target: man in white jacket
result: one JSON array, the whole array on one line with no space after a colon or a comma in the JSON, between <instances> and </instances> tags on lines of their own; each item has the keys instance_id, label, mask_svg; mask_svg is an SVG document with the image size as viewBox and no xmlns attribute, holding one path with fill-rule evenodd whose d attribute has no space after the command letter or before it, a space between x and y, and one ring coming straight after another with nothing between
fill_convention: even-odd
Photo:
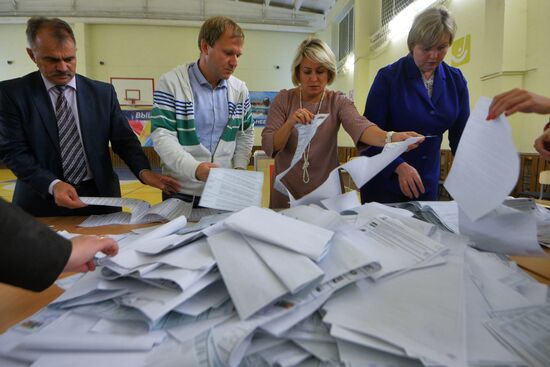
<instances>
[{"instance_id":1,"label":"man in white jacket","mask_svg":"<svg viewBox=\"0 0 550 367\"><path fill-rule=\"evenodd\" d=\"M227 17L218 16L207 19L201 27L198 39L200 56L197 62L181 65L161 76L154 94L154 105L152 113L152 138L155 150L160 155L163 172L179 180L181 187L180 192L163 198L176 197L197 205L210 169L216 167L246 169L254 140L254 134L249 93L246 84L232 75L237 66L244 45L244 33L236 23Z\"/></svg>"}]
</instances>

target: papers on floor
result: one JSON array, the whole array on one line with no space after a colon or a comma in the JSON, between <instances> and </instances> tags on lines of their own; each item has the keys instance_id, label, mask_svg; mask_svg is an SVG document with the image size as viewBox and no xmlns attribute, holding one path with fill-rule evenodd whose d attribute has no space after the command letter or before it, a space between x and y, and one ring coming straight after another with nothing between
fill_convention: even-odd
<instances>
[{"instance_id":1,"label":"papers on floor","mask_svg":"<svg viewBox=\"0 0 550 367\"><path fill-rule=\"evenodd\" d=\"M264 176L262 172L220 168L214 168L210 170L199 204L200 206L205 207L230 211L237 211L245 208L249 206L261 206L261 199Z\"/></svg>"},{"instance_id":2,"label":"papers on floor","mask_svg":"<svg viewBox=\"0 0 550 367\"><path fill-rule=\"evenodd\" d=\"M116 224L136 224L168 221L180 216L189 216L192 209L192 204L178 199L168 199L158 204L152 206L144 200L128 198L96 197L81 197L80 199L85 203L89 205L98 205L105 206L124 207L129 209L131 213L125 212L119 212L102 215L91 215L78 226L85 227L91 227Z\"/></svg>"},{"instance_id":3,"label":"papers on floor","mask_svg":"<svg viewBox=\"0 0 550 367\"><path fill-rule=\"evenodd\" d=\"M497 208L512 191L517 181L519 174L519 157L513 142L511 128L503 114L493 121L485 121L491 100L481 96L471 114L461 137L451 169L444 184L447 190L455 200L470 220L475 221Z\"/></svg>"}]
</instances>

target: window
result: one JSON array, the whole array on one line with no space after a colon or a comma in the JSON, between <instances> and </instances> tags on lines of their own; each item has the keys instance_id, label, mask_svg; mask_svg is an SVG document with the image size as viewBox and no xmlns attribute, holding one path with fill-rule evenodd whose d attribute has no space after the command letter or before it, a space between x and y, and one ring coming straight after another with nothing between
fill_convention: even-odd
<instances>
[{"instance_id":1,"label":"window","mask_svg":"<svg viewBox=\"0 0 550 367\"><path fill-rule=\"evenodd\" d=\"M397 14L409 5L415 1L413 0L382 0L381 19L381 26L383 27L387 25Z\"/></svg>"},{"instance_id":2,"label":"window","mask_svg":"<svg viewBox=\"0 0 550 367\"><path fill-rule=\"evenodd\" d=\"M354 51L354 23L353 8L351 8L338 24L338 54L337 56L339 61L345 59L347 55Z\"/></svg>"}]
</instances>

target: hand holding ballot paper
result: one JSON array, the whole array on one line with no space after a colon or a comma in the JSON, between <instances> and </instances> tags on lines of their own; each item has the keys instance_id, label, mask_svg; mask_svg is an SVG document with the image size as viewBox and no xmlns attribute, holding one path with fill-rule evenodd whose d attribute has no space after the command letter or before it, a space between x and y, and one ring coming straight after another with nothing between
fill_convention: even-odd
<instances>
[{"instance_id":1,"label":"hand holding ballot paper","mask_svg":"<svg viewBox=\"0 0 550 367\"><path fill-rule=\"evenodd\" d=\"M535 216L528 212L524 212L502 205L516 184L519 173L519 158L513 142L511 129L505 116L501 115L493 121L485 121L491 102L487 97L481 97L470 117L466 126L450 171L444 186L457 202L459 207L459 223L460 233L470 236L478 248L514 255L540 256L544 254L537 241L536 220Z\"/></svg>"}]
</instances>

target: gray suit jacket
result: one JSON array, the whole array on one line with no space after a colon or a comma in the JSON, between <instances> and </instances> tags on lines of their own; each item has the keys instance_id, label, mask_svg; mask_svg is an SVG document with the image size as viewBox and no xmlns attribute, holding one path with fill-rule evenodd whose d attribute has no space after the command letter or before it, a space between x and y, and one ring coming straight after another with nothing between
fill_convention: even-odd
<instances>
[{"instance_id":1,"label":"gray suit jacket","mask_svg":"<svg viewBox=\"0 0 550 367\"><path fill-rule=\"evenodd\" d=\"M14 173L18 178L12 202L35 216L79 215L74 210L58 207L48 192L49 185L55 179L64 180L55 112L40 73L37 71L20 78L0 82L0 158ZM150 168L148 160L144 153L138 140L121 111L112 85L96 81L77 75L76 79L78 108L81 134L87 159L95 181L99 196L121 197L118 177L113 169L109 151L109 142L115 153L119 155L137 177L141 170Z\"/></svg>"}]
</instances>

